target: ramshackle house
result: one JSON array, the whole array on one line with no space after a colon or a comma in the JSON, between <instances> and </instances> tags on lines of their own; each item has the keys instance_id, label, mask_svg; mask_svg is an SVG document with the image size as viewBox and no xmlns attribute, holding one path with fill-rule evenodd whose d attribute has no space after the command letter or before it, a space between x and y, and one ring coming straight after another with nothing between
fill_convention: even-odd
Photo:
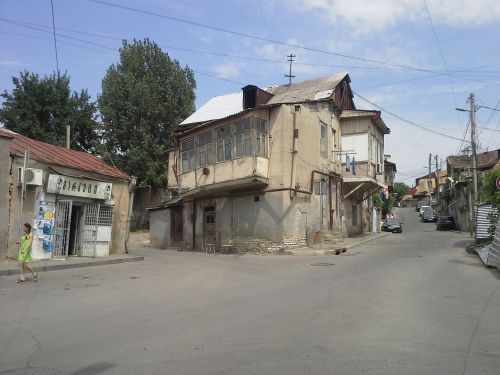
<instances>
[{"instance_id":1,"label":"ramshackle house","mask_svg":"<svg viewBox=\"0 0 500 375\"><path fill-rule=\"evenodd\" d=\"M57 257L80 256L96 257L125 253L129 218L129 204L133 189L134 179L92 154L73 150L37 141L0 127L0 258L17 258L18 247L15 243L19 236L22 223L27 222L33 226L33 259L47 259ZM26 168L24 169L25 154L29 155Z\"/></svg>"},{"instance_id":2,"label":"ramshackle house","mask_svg":"<svg viewBox=\"0 0 500 375\"><path fill-rule=\"evenodd\" d=\"M358 177L364 180L359 184L351 172L347 192L343 188L346 155L342 150L342 112L356 113L348 73L340 73L332 76L264 89L251 85L244 87L241 92L212 98L178 126L175 136L177 147L170 152L168 186L174 197L165 204L151 208L151 244L155 247L177 247L187 249L222 251L233 248L239 251L279 252L288 247L297 247L337 241L344 236L362 232L364 209L356 209L354 220L350 217L353 213L352 206L360 207L367 204L367 195L383 187L383 167L376 174ZM375 127L376 135L389 133L371 112L359 125L351 126L351 133L359 129L371 135L370 126ZM348 221L343 203L343 194L351 192ZM364 144L351 140L351 154L355 155L357 147L371 147L371 143ZM367 155L366 163L371 162L371 154L368 149L362 152Z\"/></svg>"}]
</instances>

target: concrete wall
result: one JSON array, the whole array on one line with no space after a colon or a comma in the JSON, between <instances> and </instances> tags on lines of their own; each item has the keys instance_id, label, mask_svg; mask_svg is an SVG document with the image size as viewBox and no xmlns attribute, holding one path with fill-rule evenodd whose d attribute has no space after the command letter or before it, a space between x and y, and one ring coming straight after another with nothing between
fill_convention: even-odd
<instances>
[{"instance_id":1,"label":"concrete wall","mask_svg":"<svg viewBox=\"0 0 500 375\"><path fill-rule=\"evenodd\" d=\"M126 251L125 242L128 223L129 200L129 181L108 176L104 176L96 173L51 165L34 160L30 160L28 167L40 169L44 170L43 182L47 181L49 173L57 173L47 169L51 167L59 173L67 175L112 182L113 183L112 198L107 204L113 205L113 212L112 233L111 242L109 250L110 254L124 254ZM18 168L23 166L23 159L15 156L12 167L12 175L10 175L10 188L11 192L10 199L10 221L7 250L4 255L10 258L16 258L18 253L18 247L15 243L20 235L19 223L22 222L34 223L35 219L36 210L41 200L51 200L50 194L44 194L42 187L28 185L24 202L22 215L20 215L21 195L21 188L17 180L17 174ZM36 256L35 251L34 254L37 258L45 258L47 254ZM64 199L74 200L72 196L64 196ZM79 201L86 201L86 198L74 198ZM4 159L3 165L8 159ZM105 203L102 201L95 201L101 203Z\"/></svg>"},{"instance_id":2,"label":"concrete wall","mask_svg":"<svg viewBox=\"0 0 500 375\"><path fill-rule=\"evenodd\" d=\"M9 192L10 188L10 170L11 166L10 149L11 138L0 137L0 212L0 260L6 258L7 254L10 219L9 214L10 200L10 196Z\"/></svg>"},{"instance_id":3,"label":"concrete wall","mask_svg":"<svg viewBox=\"0 0 500 375\"><path fill-rule=\"evenodd\" d=\"M150 211L149 215L150 219L150 241L151 247L155 248L164 249L171 246L171 238L170 234L171 226L171 211L167 209L158 210Z\"/></svg>"},{"instance_id":4,"label":"concrete wall","mask_svg":"<svg viewBox=\"0 0 500 375\"><path fill-rule=\"evenodd\" d=\"M344 199L344 230L346 234L350 237L362 233L366 223L363 216L364 210L363 205L358 202L348 198L349 199ZM356 221L357 222L353 223L353 217L356 216ZM353 207L355 207L354 213L353 211Z\"/></svg>"}]
</instances>

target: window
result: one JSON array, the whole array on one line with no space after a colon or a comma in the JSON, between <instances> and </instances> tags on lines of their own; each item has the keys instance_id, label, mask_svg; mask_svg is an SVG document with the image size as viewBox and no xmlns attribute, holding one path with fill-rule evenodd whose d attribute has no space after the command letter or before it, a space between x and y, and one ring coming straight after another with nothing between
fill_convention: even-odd
<instances>
[{"instance_id":1,"label":"window","mask_svg":"<svg viewBox=\"0 0 500 375\"><path fill-rule=\"evenodd\" d=\"M233 125L233 129L235 141L235 157L252 156L252 135L250 119L248 119Z\"/></svg>"},{"instance_id":2,"label":"window","mask_svg":"<svg viewBox=\"0 0 500 375\"><path fill-rule=\"evenodd\" d=\"M262 156L267 157L267 129L266 122L263 120L259 119L255 119L255 129L256 133L255 150L255 155L258 156Z\"/></svg>"},{"instance_id":3,"label":"window","mask_svg":"<svg viewBox=\"0 0 500 375\"><path fill-rule=\"evenodd\" d=\"M217 129L216 133L217 143L217 161L220 162L227 161L232 159L232 140L231 127L227 126Z\"/></svg>"},{"instance_id":4,"label":"window","mask_svg":"<svg viewBox=\"0 0 500 375\"><path fill-rule=\"evenodd\" d=\"M181 142L180 148L181 152L181 165L182 173L184 173L194 169L195 163L194 139L192 139Z\"/></svg>"},{"instance_id":5,"label":"window","mask_svg":"<svg viewBox=\"0 0 500 375\"><path fill-rule=\"evenodd\" d=\"M327 159L328 157L328 151L327 132L327 126L324 122L320 122L320 154L322 158Z\"/></svg>"},{"instance_id":6,"label":"window","mask_svg":"<svg viewBox=\"0 0 500 375\"><path fill-rule=\"evenodd\" d=\"M326 180L320 179L322 180L316 180L314 183L314 194L317 195L326 195L328 191L328 181Z\"/></svg>"},{"instance_id":7,"label":"window","mask_svg":"<svg viewBox=\"0 0 500 375\"><path fill-rule=\"evenodd\" d=\"M198 138L198 156L197 160L198 164L198 167L202 167L213 163L214 160L213 155L213 146L212 139L213 137L211 132L207 132L199 135Z\"/></svg>"},{"instance_id":8,"label":"window","mask_svg":"<svg viewBox=\"0 0 500 375\"><path fill-rule=\"evenodd\" d=\"M97 221L97 225L100 226L107 226L111 227L112 225L112 216L113 206L107 205L100 205L99 211L99 215Z\"/></svg>"}]
</instances>

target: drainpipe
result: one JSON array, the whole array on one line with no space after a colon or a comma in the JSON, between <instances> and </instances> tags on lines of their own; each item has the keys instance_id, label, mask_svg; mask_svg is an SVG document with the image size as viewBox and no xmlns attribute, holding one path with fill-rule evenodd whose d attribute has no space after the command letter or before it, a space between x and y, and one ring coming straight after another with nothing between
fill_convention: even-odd
<instances>
[{"instance_id":1,"label":"drainpipe","mask_svg":"<svg viewBox=\"0 0 500 375\"><path fill-rule=\"evenodd\" d=\"M297 140L296 142L297 136L297 114L300 110L300 105L295 105L294 107L293 118L293 123L292 146L292 156L291 177L291 181L290 188L293 189L296 187L296 157L297 151L296 146ZM290 197L292 200L295 195L294 191L290 191Z\"/></svg>"}]
</instances>

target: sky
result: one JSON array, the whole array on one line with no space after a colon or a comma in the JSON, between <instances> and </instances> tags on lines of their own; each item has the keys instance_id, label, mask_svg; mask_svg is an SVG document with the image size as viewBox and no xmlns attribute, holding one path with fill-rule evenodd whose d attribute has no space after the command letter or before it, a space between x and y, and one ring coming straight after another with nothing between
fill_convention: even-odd
<instances>
[{"instance_id":1,"label":"sky","mask_svg":"<svg viewBox=\"0 0 500 375\"><path fill-rule=\"evenodd\" d=\"M479 151L500 149L500 112L492 110L500 106L500 2L493 0L223 0L204 1L198 0L53 0L59 69L70 74L72 90L87 89L95 101L101 90L101 82L109 66L118 62L121 41L148 38L156 42L172 58L194 70L197 83L196 104L198 108L214 96L237 92L248 83L262 87L286 83L288 70L287 54L295 54L292 70L294 82L345 72L349 73L357 109L382 109L382 117L392 133L385 137L385 152L397 166L396 180L412 185L416 177L427 174L429 153L437 156L445 169L445 156L457 154L470 145L469 112L458 112L455 107L469 109L468 96L473 92L476 98ZM0 92L13 90L12 78L25 69L43 75L56 72L56 64L50 0L0 0Z\"/></svg>"}]
</instances>

